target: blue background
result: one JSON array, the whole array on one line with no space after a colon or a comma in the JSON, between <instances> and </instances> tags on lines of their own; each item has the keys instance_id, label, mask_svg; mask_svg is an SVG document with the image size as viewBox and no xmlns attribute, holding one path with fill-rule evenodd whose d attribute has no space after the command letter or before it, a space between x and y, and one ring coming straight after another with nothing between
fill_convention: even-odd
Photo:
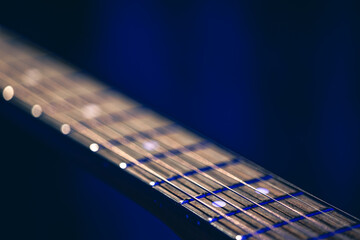
<instances>
[{"instance_id":1,"label":"blue background","mask_svg":"<svg viewBox=\"0 0 360 240\"><path fill-rule=\"evenodd\" d=\"M193 1L60 1L17 1L5 4L0 11L0 23L20 33L136 99L233 150L330 203L360 217L360 147L360 55L359 48L360 24L359 5L356 1ZM107 187L83 173L74 173L76 181L88 181L82 188L83 196L96 194ZM109 188L104 194L104 198L128 200ZM159 223L164 232L169 231ZM109 214L108 218L117 218Z\"/></svg>"}]
</instances>

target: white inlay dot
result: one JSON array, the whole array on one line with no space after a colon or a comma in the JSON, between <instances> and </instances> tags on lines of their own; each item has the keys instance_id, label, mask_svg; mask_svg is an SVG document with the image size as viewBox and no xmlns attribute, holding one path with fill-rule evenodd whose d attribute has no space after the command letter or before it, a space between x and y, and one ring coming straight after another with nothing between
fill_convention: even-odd
<instances>
[{"instance_id":1,"label":"white inlay dot","mask_svg":"<svg viewBox=\"0 0 360 240\"><path fill-rule=\"evenodd\" d=\"M218 200L213 202L212 201L212 205L215 207L222 207L226 206L226 203L224 201Z\"/></svg>"},{"instance_id":2,"label":"white inlay dot","mask_svg":"<svg viewBox=\"0 0 360 240\"><path fill-rule=\"evenodd\" d=\"M6 86L3 90L3 97L6 101L10 101L13 98L14 94L14 90L12 86Z\"/></svg>"},{"instance_id":3,"label":"white inlay dot","mask_svg":"<svg viewBox=\"0 0 360 240\"><path fill-rule=\"evenodd\" d=\"M151 140L151 141L144 142L143 144L143 148L149 151L153 151L157 149L159 146L158 142L156 141Z\"/></svg>"},{"instance_id":4,"label":"white inlay dot","mask_svg":"<svg viewBox=\"0 0 360 240\"><path fill-rule=\"evenodd\" d=\"M31 114L36 118L40 117L42 113L42 107L39 105L37 104L33 106L31 110Z\"/></svg>"},{"instance_id":5,"label":"white inlay dot","mask_svg":"<svg viewBox=\"0 0 360 240\"><path fill-rule=\"evenodd\" d=\"M258 188L255 189L256 193L261 194L268 194L269 192L269 190L265 188L260 188L262 187Z\"/></svg>"},{"instance_id":6,"label":"white inlay dot","mask_svg":"<svg viewBox=\"0 0 360 240\"><path fill-rule=\"evenodd\" d=\"M234 238L237 240L242 240L242 236L240 235L238 235Z\"/></svg>"},{"instance_id":7,"label":"white inlay dot","mask_svg":"<svg viewBox=\"0 0 360 240\"><path fill-rule=\"evenodd\" d=\"M119 165L119 166L121 169L125 169L127 166L128 165L124 162L121 162Z\"/></svg>"},{"instance_id":8,"label":"white inlay dot","mask_svg":"<svg viewBox=\"0 0 360 240\"><path fill-rule=\"evenodd\" d=\"M22 81L23 81L25 85L29 86L33 86L37 85L40 80L41 80L43 76L41 72L38 69L34 68L30 68L32 69L27 69L22 77Z\"/></svg>"},{"instance_id":9,"label":"white inlay dot","mask_svg":"<svg viewBox=\"0 0 360 240\"><path fill-rule=\"evenodd\" d=\"M89 147L91 151L96 152L99 150L99 145L95 143L92 143Z\"/></svg>"},{"instance_id":10,"label":"white inlay dot","mask_svg":"<svg viewBox=\"0 0 360 240\"><path fill-rule=\"evenodd\" d=\"M61 132L65 135L69 134L71 130L71 128L69 124L63 124L61 127Z\"/></svg>"},{"instance_id":11,"label":"white inlay dot","mask_svg":"<svg viewBox=\"0 0 360 240\"><path fill-rule=\"evenodd\" d=\"M153 182L152 180L150 183L151 186L154 186L155 184L154 180Z\"/></svg>"},{"instance_id":12,"label":"white inlay dot","mask_svg":"<svg viewBox=\"0 0 360 240\"><path fill-rule=\"evenodd\" d=\"M101 111L100 107L98 105L94 104L89 104L85 106L84 106L81 110L84 117L88 119L93 118L94 118L100 115Z\"/></svg>"}]
</instances>

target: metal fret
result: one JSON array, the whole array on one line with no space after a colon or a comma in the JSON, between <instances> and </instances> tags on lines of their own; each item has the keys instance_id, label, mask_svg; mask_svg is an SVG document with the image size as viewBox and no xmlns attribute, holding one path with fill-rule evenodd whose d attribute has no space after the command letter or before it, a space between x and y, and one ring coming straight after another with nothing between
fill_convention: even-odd
<instances>
[{"instance_id":1,"label":"metal fret","mask_svg":"<svg viewBox=\"0 0 360 240\"><path fill-rule=\"evenodd\" d=\"M311 239L321 239L338 235L343 238L359 237L357 219L346 216L335 209L313 199L307 194L261 169L244 159L209 142L151 111L122 95L95 81L85 74L54 59L46 53L32 49L9 37L4 37L0 32L0 89L11 87L8 96L3 95L6 100L19 104L41 120L59 129L65 134L79 142L143 181L195 213L226 234L237 239L257 238L270 239L292 238Z\"/></svg>"}]
</instances>

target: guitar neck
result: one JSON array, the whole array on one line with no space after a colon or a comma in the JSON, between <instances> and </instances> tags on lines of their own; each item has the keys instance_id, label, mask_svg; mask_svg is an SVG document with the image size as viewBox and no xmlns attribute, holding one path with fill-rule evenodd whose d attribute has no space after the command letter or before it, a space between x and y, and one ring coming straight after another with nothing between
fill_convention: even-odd
<instances>
[{"instance_id":1,"label":"guitar neck","mask_svg":"<svg viewBox=\"0 0 360 240\"><path fill-rule=\"evenodd\" d=\"M0 32L0 85L4 102L14 104L42 122L55 128L66 137L71 138L93 152L118 167L119 174L124 171L166 196L170 201L174 201L180 206L204 220L208 225L233 239L259 238L264 239L322 239L332 237L344 239L360 239L360 225L357 219L318 199L242 157L215 144L187 130L181 126L161 116L74 68L56 59L44 51L27 46L14 36ZM188 216L177 216L187 221Z\"/></svg>"}]
</instances>

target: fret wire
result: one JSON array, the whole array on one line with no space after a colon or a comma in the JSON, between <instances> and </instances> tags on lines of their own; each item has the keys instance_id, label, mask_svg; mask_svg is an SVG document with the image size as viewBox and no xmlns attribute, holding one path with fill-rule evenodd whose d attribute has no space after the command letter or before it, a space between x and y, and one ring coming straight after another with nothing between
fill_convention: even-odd
<instances>
[{"instance_id":1,"label":"fret wire","mask_svg":"<svg viewBox=\"0 0 360 240\"><path fill-rule=\"evenodd\" d=\"M119 156L128 160L154 176L164 181L175 188L179 191L190 197L195 197L188 193L187 193L175 184L168 181L160 175L155 172L151 169L141 164L137 163L137 160L115 146L111 144L100 136L92 133L92 131L88 129L84 126L77 125L75 129L81 134L89 138L94 140L98 143L104 143L101 145L113 152ZM207 204L200 200L195 200L199 203L227 219L230 222L242 230L243 226L241 226L239 221L230 218L213 207ZM71 123L71 126L74 126L73 121L78 122L70 117L63 116L69 120L68 122ZM19 86L25 90L23 91L28 91L23 86L15 82L15 85ZM40 100L46 104L46 101L38 97ZM247 228L246 232L250 232L251 230ZM13 79L7 78L11 80Z\"/></svg>"},{"instance_id":2,"label":"fret wire","mask_svg":"<svg viewBox=\"0 0 360 240\"><path fill-rule=\"evenodd\" d=\"M215 179L207 174L204 175L206 176L212 180L217 182L219 183L219 181L215 180L213 180ZM253 201L245 197L244 197L239 193L234 191L236 193L242 197L247 199L249 201L253 202ZM184 176L186 179L190 180L195 184L199 184L197 183L185 176ZM208 191L211 191L207 189L202 186L202 188ZM223 185L224 187L228 187L227 186L221 183L219 184ZM230 191L233 191L233 190L229 188ZM227 201L230 204L234 206L234 205ZM237 205L236 208L239 208ZM215 196L217 195L213 193ZM221 200L225 200L225 201L227 200L223 199ZM281 218L280 216L277 217ZM218 196L217 196L218 198L220 197ZM198 169L193 169L196 170Z\"/></svg>"},{"instance_id":3,"label":"fret wire","mask_svg":"<svg viewBox=\"0 0 360 240\"><path fill-rule=\"evenodd\" d=\"M207 191L213 194L219 198L220 199L227 202L229 204L236 208L240 209L239 206L235 205L232 203L218 196L214 193L205 187L201 185L195 181L191 179L186 176L182 176L186 179L190 181ZM251 202L253 202L253 201L237 192L229 188L225 185L207 174L202 174L204 175L209 179L220 184L221 185L227 188L231 191L235 192L235 193ZM171 167L170 168L174 172L175 170L178 174L182 173L175 169ZM172 157L176 157L178 160L182 161L182 159L172 154ZM169 170L169 166L169 165L162 162L161 162L163 166L166 165ZM276 216L283 220L285 219L278 215ZM138 151L143 151L143 149L139 148ZM197 169L193 168L193 170L197 171ZM256 219L256 217L252 215L253 218ZM257 219L258 222L262 222L261 221ZM246 184L248 183L244 182L242 182ZM146 151L145 154L148 154ZM261 207L263 206L258 205ZM274 215L276 214L274 213L273 213ZM152 155L147 155L150 156ZM192 167L191 165L190 168ZM59 87L61 87L60 85ZM266 225L265 223L264 225Z\"/></svg>"}]
</instances>

